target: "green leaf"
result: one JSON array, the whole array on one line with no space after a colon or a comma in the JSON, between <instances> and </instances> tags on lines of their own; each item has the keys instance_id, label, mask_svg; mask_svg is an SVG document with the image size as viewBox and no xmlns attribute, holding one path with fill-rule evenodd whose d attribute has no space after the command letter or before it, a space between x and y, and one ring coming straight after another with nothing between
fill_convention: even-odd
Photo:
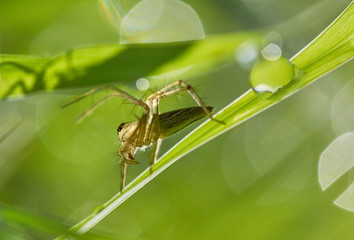
<instances>
[{"instance_id":1,"label":"green leaf","mask_svg":"<svg viewBox=\"0 0 354 240\"><path fill-rule=\"evenodd\" d=\"M113 83L123 84L134 82L141 77L158 76L158 79L184 78L198 74L207 73L220 64L232 61L235 49L244 41L252 42L256 45L260 45L261 33L246 33L228 34L210 37L207 40L174 44L124 45L110 45L96 46L73 50L49 59L10 55L0 55L0 98L11 97L46 91L59 90L77 87L89 88L98 85Z\"/></svg>"},{"instance_id":2,"label":"green leaf","mask_svg":"<svg viewBox=\"0 0 354 240\"><path fill-rule=\"evenodd\" d=\"M157 163L153 166L153 172L151 175L148 169L130 183L123 192L119 193L101 207L99 211L96 211L71 229L81 234L86 232L133 194L172 164L183 156L223 133L288 97L313 82L317 79L341 65L352 59L354 55L353 33L354 29L354 6L352 2L345 11L323 32L313 41L295 56L291 60L297 71L294 79L273 94L269 93L259 94L250 89L240 97L231 103L214 116L216 118L225 122L225 125L209 120L205 122L179 142L159 159Z\"/></svg>"}]
</instances>

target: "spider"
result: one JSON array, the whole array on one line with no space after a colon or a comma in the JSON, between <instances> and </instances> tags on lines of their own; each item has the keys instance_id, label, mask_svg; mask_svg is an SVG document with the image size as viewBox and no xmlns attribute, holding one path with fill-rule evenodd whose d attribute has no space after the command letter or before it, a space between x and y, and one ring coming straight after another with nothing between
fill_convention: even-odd
<instances>
[{"instance_id":1,"label":"spider","mask_svg":"<svg viewBox=\"0 0 354 240\"><path fill-rule=\"evenodd\" d=\"M152 174L152 167L156 162L159 150L163 139L174 134L194 122L206 116L219 123L226 124L214 118L211 114L213 107L206 106L192 87L181 80L179 80L148 96L145 101L140 100L121 90L113 86L108 86L92 89L63 104L62 107L66 107L86 97L96 93L102 90L111 90L112 92L92 105L77 118L78 123L104 102L114 97L122 97L139 106L143 107L144 111L141 117L137 120L120 124L117 129L117 134L122 146L119 151L121 171L121 178L120 191L123 191L125 184L127 172L127 165L135 165L139 163L134 157L136 150L147 146L152 146L152 154L150 160L150 171ZM163 98L183 91L187 91L199 106L184 108L160 114L159 111L159 101Z\"/></svg>"}]
</instances>

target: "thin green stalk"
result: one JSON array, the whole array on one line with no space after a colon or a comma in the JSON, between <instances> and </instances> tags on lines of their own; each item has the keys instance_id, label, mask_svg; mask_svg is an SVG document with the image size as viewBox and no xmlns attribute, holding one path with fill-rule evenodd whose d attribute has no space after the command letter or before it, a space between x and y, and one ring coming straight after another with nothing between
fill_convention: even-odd
<instances>
[{"instance_id":1,"label":"thin green stalk","mask_svg":"<svg viewBox=\"0 0 354 240\"><path fill-rule=\"evenodd\" d=\"M283 87L273 94L260 94L255 92L251 89L235 100L214 116L227 124L224 125L208 120L201 125L183 139L161 157L153 167L153 174L147 169L130 183L123 192L117 194L102 206L95 209L92 214L70 229L79 234L85 233L137 191L176 161L185 155L221 134L227 131L275 104L285 99L334 69L352 59L354 55L354 44L353 40L354 22L354 7L352 2L342 14L326 29L314 40L297 54L291 60L295 67L301 71L302 75Z\"/></svg>"}]
</instances>

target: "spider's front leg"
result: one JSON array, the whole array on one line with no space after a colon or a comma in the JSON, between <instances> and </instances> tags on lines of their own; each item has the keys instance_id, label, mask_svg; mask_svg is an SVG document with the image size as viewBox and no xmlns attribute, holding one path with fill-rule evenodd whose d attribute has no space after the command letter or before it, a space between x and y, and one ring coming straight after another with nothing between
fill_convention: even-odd
<instances>
[{"instance_id":1,"label":"spider's front leg","mask_svg":"<svg viewBox=\"0 0 354 240\"><path fill-rule=\"evenodd\" d=\"M122 192L124 188L126 180L127 170L127 163L122 160L121 161L120 163L121 167L121 177L120 192Z\"/></svg>"},{"instance_id":2,"label":"spider's front leg","mask_svg":"<svg viewBox=\"0 0 354 240\"><path fill-rule=\"evenodd\" d=\"M131 122L122 123L117 129L118 137L123 147L119 150L119 154L121 159L121 191L123 190L125 183L127 169L127 165L135 165L139 163L139 162L135 160L133 156L137 148L138 148L150 145L151 141L149 131L151 130L150 125L148 121L149 113L144 113L139 120Z\"/></svg>"},{"instance_id":3,"label":"spider's front leg","mask_svg":"<svg viewBox=\"0 0 354 240\"><path fill-rule=\"evenodd\" d=\"M88 116L96 109L101 105L107 101L115 97L120 97L124 98L133 103L144 108L145 113L149 113L149 108L144 101L137 99L124 91L121 90L113 86L103 86L105 87L96 88L89 90L69 101L61 105L62 108L64 108L83 99L87 97L95 94L104 90L108 90L112 92L92 105L81 114L77 117L77 122L81 122L82 120Z\"/></svg>"},{"instance_id":4,"label":"spider's front leg","mask_svg":"<svg viewBox=\"0 0 354 240\"><path fill-rule=\"evenodd\" d=\"M146 132L144 139L145 145L149 145L152 144L150 159L149 163L150 167L150 173L152 173L153 172L152 167L156 162L162 141L160 137L160 130L159 109L159 98L148 98L146 102L150 109L149 117L147 121L147 125Z\"/></svg>"},{"instance_id":5,"label":"spider's front leg","mask_svg":"<svg viewBox=\"0 0 354 240\"><path fill-rule=\"evenodd\" d=\"M119 151L119 153L121 160L120 164L121 166L121 181L120 190L121 192L124 188L126 180L127 172L127 168L128 164L131 165L135 165L139 164L139 162L135 160L131 153L129 152L125 152L123 148L122 147Z\"/></svg>"}]
</instances>

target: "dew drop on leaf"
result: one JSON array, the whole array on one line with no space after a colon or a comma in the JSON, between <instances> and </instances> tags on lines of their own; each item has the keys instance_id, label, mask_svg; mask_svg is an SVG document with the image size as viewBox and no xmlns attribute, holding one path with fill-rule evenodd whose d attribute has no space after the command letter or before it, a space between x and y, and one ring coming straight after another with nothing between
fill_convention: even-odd
<instances>
[{"instance_id":1,"label":"dew drop on leaf","mask_svg":"<svg viewBox=\"0 0 354 240\"><path fill-rule=\"evenodd\" d=\"M253 88L256 92L269 92L274 93L281 88L290 82L294 77L293 65L287 58L281 57L274 61L264 60L257 63L253 68L251 72L250 79L251 84Z\"/></svg>"}]
</instances>

